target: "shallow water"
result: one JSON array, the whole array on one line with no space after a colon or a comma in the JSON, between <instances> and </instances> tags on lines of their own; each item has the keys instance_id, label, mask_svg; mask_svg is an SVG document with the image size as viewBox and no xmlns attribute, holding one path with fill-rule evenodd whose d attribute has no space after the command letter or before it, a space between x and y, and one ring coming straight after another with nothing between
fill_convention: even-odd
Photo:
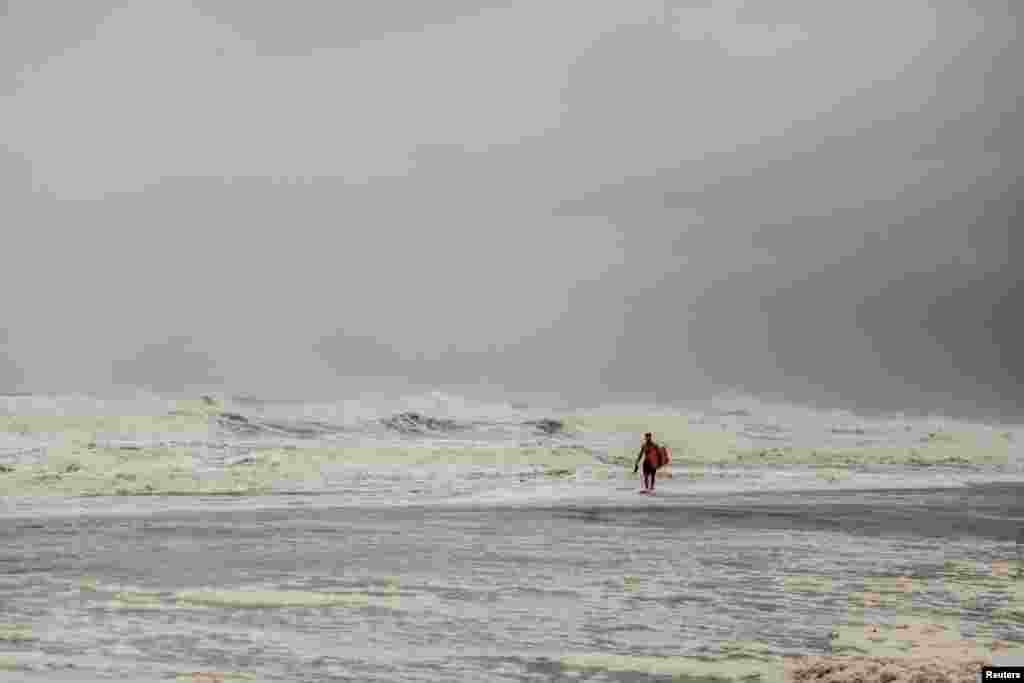
<instances>
[{"instance_id":1,"label":"shallow water","mask_svg":"<svg viewBox=\"0 0 1024 683\"><path fill-rule=\"evenodd\" d=\"M997 593L968 610L942 580L948 560L986 563L1015 556L1011 526L990 521L1002 509L1020 516L1021 487L1003 487L954 497L943 491L890 492L866 502L856 493L738 501L659 500L651 506L534 508L329 508L253 509L5 520L2 548L3 622L23 626L33 639L2 643L25 680L45 680L62 667L77 675L146 681L192 671L239 671L263 680L556 680L564 674L557 662L568 653L595 652L634 656L714 655L724 643L757 640L778 654L828 651L830 630L862 613L878 618L911 611L959 613L964 633L989 625L998 638L1024 639L1020 622L995 623L992 615L1013 598ZM899 607L856 608L849 597L865 591L865 577L918 576L922 589ZM824 588L801 592L786 577L814 577ZM309 606L310 596L349 595L337 605ZM198 605L182 599L186 591L208 591ZM903 525L877 523L886 515L898 516Z\"/></svg>"}]
</instances>

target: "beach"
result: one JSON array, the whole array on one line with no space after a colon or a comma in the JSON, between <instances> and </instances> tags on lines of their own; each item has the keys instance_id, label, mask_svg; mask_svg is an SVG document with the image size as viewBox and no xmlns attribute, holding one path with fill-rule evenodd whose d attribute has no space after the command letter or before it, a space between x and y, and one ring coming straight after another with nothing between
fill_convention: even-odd
<instances>
[{"instance_id":1,"label":"beach","mask_svg":"<svg viewBox=\"0 0 1024 683\"><path fill-rule=\"evenodd\" d=\"M819 416L784 419L764 414L642 412L587 414L470 404L461 399L432 395L360 410L195 401L143 412L78 400L75 410L8 405L0 534L0 668L3 680L359 681L752 680L892 681L973 680L982 662L1014 660L1024 644L1019 549L1024 479L1012 428L860 419L846 416L839 426ZM639 496L631 465L645 423L672 448L673 462L651 497Z\"/></svg>"}]
</instances>

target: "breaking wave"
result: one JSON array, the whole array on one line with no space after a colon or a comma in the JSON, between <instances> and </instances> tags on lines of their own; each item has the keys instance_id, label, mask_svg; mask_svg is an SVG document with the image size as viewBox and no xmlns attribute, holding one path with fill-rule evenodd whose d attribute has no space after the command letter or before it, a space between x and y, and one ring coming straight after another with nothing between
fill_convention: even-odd
<instances>
[{"instance_id":1,"label":"breaking wave","mask_svg":"<svg viewBox=\"0 0 1024 683\"><path fill-rule=\"evenodd\" d=\"M464 428L453 419L434 418L410 411L401 413L385 419L381 420L382 424L389 429L405 434L421 434L431 432L452 432Z\"/></svg>"},{"instance_id":2,"label":"breaking wave","mask_svg":"<svg viewBox=\"0 0 1024 683\"><path fill-rule=\"evenodd\" d=\"M599 496L636 487L631 479L641 435L649 431L672 450L673 464L663 472L667 487L689 492L747 488L784 490L806 486L870 486L892 481L1005 479L1021 474L1019 429L938 420L876 420L759 405L684 411L646 406L614 406L592 411L555 410L516 404L489 404L435 392L426 395L323 403L204 396L194 400L172 400L151 396L113 401L89 397L9 396L0 398L0 494L11 498L39 496L254 496L300 492L330 492L352 497L448 497L516 501L548 496L552 482L559 482L556 495L574 497L566 482Z\"/></svg>"}]
</instances>

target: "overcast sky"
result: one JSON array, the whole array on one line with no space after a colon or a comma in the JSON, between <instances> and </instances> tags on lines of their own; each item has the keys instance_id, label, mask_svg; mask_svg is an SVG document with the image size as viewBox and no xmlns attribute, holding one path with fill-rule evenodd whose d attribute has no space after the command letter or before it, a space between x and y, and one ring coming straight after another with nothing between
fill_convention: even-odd
<instances>
[{"instance_id":1,"label":"overcast sky","mask_svg":"<svg viewBox=\"0 0 1024 683\"><path fill-rule=\"evenodd\" d=\"M707 2L590 0L302 2L156 0L152 2L9 0L0 23L0 307L0 391L99 391L114 383L171 391L195 385L288 396L339 393L358 377L400 377L426 384L490 384L583 397L634 395L663 400L698 398L723 388L839 407L1015 417L1024 413L1021 236L1022 165L1020 12L1018 0L775 0Z\"/></svg>"}]
</instances>

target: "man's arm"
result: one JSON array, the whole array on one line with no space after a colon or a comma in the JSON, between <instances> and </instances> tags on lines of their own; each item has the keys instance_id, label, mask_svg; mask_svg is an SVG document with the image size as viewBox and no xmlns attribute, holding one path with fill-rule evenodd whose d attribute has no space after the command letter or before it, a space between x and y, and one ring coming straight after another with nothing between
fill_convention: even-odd
<instances>
[{"instance_id":1,"label":"man's arm","mask_svg":"<svg viewBox=\"0 0 1024 683\"><path fill-rule=\"evenodd\" d=\"M644 448L642 447L636 459L634 469L634 474L638 471L640 460L643 457L644 453Z\"/></svg>"}]
</instances>

